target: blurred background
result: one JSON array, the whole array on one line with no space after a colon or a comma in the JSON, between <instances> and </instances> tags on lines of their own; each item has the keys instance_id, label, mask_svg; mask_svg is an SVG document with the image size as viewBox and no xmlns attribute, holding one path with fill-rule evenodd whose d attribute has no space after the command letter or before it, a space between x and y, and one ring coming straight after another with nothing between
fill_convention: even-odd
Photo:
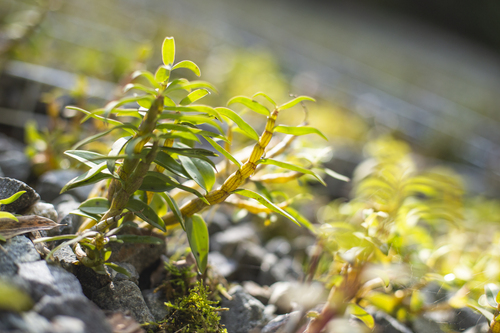
<instances>
[{"instance_id":1,"label":"blurred background","mask_svg":"<svg viewBox=\"0 0 500 333\"><path fill-rule=\"evenodd\" d=\"M310 123L320 129L329 137L333 152L329 167L350 177L354 168L363 158L363 147L370 139L388 134L409 142L421 163L427 166L442 165L450 166L464 177L469 192L492 197L500 194L500 113L497 106L500 99L500 3L495 1L432 1L360 0L354 1L244 0L64 0L0 0L0 133L24 142L32 163L39 165L38 173L53 168L67 168L69 162L59 155L73 143L78 116L63 107L70 104L91 109L117 97L129 73L138 69L154 70L161 62L160 46L164 36L175 36L177 48L177 59L191 59L201 67L203 80L213 83L222 94L211 97L214 104L223 105L234 95L251 95L262 90L279 102L287 101L289 94L305 94L318 98L318 103L310 106ZM328 195L332 199L348 195L349 185L331 179Z\"/></svg>"}]
</instances>

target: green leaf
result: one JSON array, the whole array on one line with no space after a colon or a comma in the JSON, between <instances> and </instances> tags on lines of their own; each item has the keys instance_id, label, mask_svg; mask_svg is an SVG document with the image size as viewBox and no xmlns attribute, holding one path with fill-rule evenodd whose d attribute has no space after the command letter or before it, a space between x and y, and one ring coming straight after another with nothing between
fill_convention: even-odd
<instances>
[{"instance_id":1,"label":"green leaf","mask_svg":"<svg viewBox=\"0 0 500 333\"><path fill-rule=\"evenodd\" d=\"M159 117L159 119L173 119L194 124L194 125L201 124L208 124L218 129L220 133L224 133L222 128L218 123L214 121L212 117L205 115L189 115L178 113L173 113L163 112Z\"/></svg>"},{"instance_id":2,"label":"green leaf","mask_svg":"<svg viewBox=\"0 0 500 333\"><path fill-rule=\"evenodd\" d=\"M242 163L234 157L221 146L218 144L213 140L207 136L204 136L205 140L206 140L220 153L228 159L232 161L236 166L237 164L240 169L242 165Z\"/></svg>"},{"instance_id":3,"label":"green leaf","mask_svg":"<svg viewBox=\"0 0 500 333\"><path fill-rule=\"evenodd\" d=\"M163 231L166 231L165 226L163 221L150 206L143 202L143 201L132 198L130 198L127 204L126 208L135 214L140 218L151 225Z\"/></svg>"},{"instance_id":4,"label":"green leaf","mask_svg":"<svg viewBox=\"0 0 500 333\"><path fill-rule=\"evenodd\" d=\"M496 285L492 283L487 283L484 287L486 299L489 305L495 308L497 308L498 302L497 304L496 298L499 293L499 289Z\"/></svg>"},{"instance_id":5,"label":"green leaf","mask_svg":"<svg viewBox=\"0 0 500 333\"><path fill-rule=\"evenodd\" d=\"M234 191L233 192L233 193L245 196L255 200L271 210L284 216L294 222L300 226L300 222L296 220L293 216L270 201L266 198L258 193L245 189L238 189Z\"/></svg>"},{"instance_id":6,"label":"green leaf","mask_svg":"<svg viewBox=\"0 0 500 333\"><path fill-rule=\"evenodd\" d=\"M0 234L0 241L5 242L6 242L6 238Z\"/></svg>"},{"instance_id":7,"label":"green leaf","mask_svg":"<svg viewBox=\"0 0 500 333\"><path fill-rule=\"evenodd\" d=\"M154 171L148 171L142 182L142 183L139 189L140 190L152 192L163 192L172 190L175 186L176 182L172 182L171 178L161 173Z\"/></svg>"},{"instance_id":8,"label":"green leaf","mask_svg":"<svg viewBox=\"0 0 500 333\"><path fill-rule=\"evenodd\" d=\"M173 37L166 37L163 42L162 47L162 60L164 65L167 66L172 66L174 62L175 58L175 42Z\"/></svg>"},{"instance_id":9,"label":"green leaf","mask_svg":"<svg viewBox=\"0 0 500 333\"><path fill-rule=\"evenodd\" d=\"M199 112L208 114L220 119L220 115L219 114L214 108L204 105L190 105L188 106L174 106L176 107L166 106L165 105L164 110L170 111L187 112Z\"/></svg>"},{"instance_id":10,"label":"green leaf","mask_svg":"<svg viewBox=\"0 0 500 333\"><path fill-rule=\"evenodd\" d=\"M19 197L25 193L27 192L25 191L19 191L17 192L11 196L7 198L0 200L0 204L6 205L11 203L18 199Z\"/></svg>"},{"instance_id":11,"label":"green leaf","mask_svg":"<svg viewBox=\"0 0 500 333\"><path fill-rule=\"evenodd\" d=\"M273 131L276 132L298 136L310 134L317 134L323 138L328 141L327 137L320 131L314 127L302 126L297 127L291 126L280 125L275 127Z\"/></svg>"},{"instance_id":12,"label":"green leaf","mask_svg":"<svg viewBox=\"0 0 500 333\"><path fill-rule=\"evenodd\" d=\"M169 123L164 123L157 125L156 129L161 130L165 129L170 130L178 131L187 132L197 135L214 137L224 141L228 142L227 138L217 133L209 131L203 130L197 128L184 125L175 124Z\"/></svg>"},{"instance_id":13,"label":"green leaf","mask_svg":"<svg viewBox=\"0 0 500 333\"><path fill-rule=\"evenodd\" d=\"M367 326L371 329L373 329L375 324L374 318L368 312L358 305L353 303L349 303L351 304L348 304L348 312L363 322Z\"/></svg>"},{"instance_id":14,"label":"green leaf","mask_svg":"<svg viewBox=\"0 0 500 333\"><path fill-rule=\"evenodd\" d=\"M78 237L77 235L59 235L57 236L46 237L36 238L33 242L33 243L48 242L63 240L68 239L74 239Z\"/></svg>"},{"instance_id":15,"label":"green leaf","mask_svg":"<svg viewBox=\"0 0 500 333\"><path fill-rule=\"evenodd\" d=\"M170 67L168 67L164 65L161 65L157 70L155 74L155 79L158 83L162 83L167 82L170 76Z\"/></svg>"},{"instance_id":16,"label":"green leaf","mask_svg":"<svg viewBox=\"0 0 500 333\"><path fill-rule=\"evenodd\" d=\"M130 158L134 158L139 154L144 153L144 146L143 148L140 152L136 152L136 147L140 142L149 138L153 137L153 134L150 133L148 134L136 137L132 139L127 143L124 151L126 155L130 157Z\"/></svg>"},{"instance_id":17,"label":"green leaf","mask_svg":"<svg viewBox=\"0 0 500 333\"><path fill-rule=\"evenodd\" d=\"M181 100L179 104L182 105L188 105L202 98L208 94L210 93L207 90L203 89L199 89L190 93L184 98Z\"/></svg>"},{"instance_id":18,"label":"green leaf","mask_svg":"<svg viewBox=\"0 0 500 333\"><path fill-rule=\"evenodd\" d=\"M302 215L296 210L291 207L286 207L288 208L283 209L292 216L301 224L307 228L314 233L315 233L315 229L311 223Z\"/></svg>"},{"instance_id":19,"label":"green leaf","mask_svg":"<svg viewBox=\"0 0 500 333\"><path fill-rule=\"evenodd\" d=\"M261 164L274 165L279 167L298 172L311 175L315 177L319 182L325 186L326 186L326 184L321 177L314 172L308 169L303 168L290 163L264 158L265 159L261 159L256 163Z\"/></svg>"},{"instance_id":20,"label":"green leaf","mask_svg":"<svg viewBox=\"0 0 500 333\"><path fill-rule=\"evenodd\" d=\"M184 60L174 65L172 69L185 68L190 70L196 75L199 77L201 74L200 68L193 62L189 60Z\"/></svg>"},{"instance_id":21,"label":"green leaf","mask_svg":"<svg viewBox=\"0 0 500 333\"><path fill-rule=\"evenodd\" d=\"M235 112L231 109L222 107L219 107L214 109L217 111L217 112L233 121L247 136L257 141L259 140L259 136L255 130L247 123Z\"/></svg>"},{"instance_id":22,"label":"green leaf","mask_svg":"<svg viewBox=\"0 0 500 333\"><path fill-rule=\"evenodd\" d=\"M97 164L101 163L105 161L105 156L101 154L93 152L94 151L76 150L68 150L64 152L65 155L77 160L78 161L90 167L91 168L95 166Z\"/></svg>"},{"instance_id":23,"label":"green leaf","mask_svg":"<svg viewBox=\"0 0 500 333\"><path fill-rule=\"evenodd\" d=\"M156 81L153 74L151 72L144 70L138 70L134 72L133 72L131 76L131 79L134 80L139 77L143 77L153 86L157 88L161 87L160 86Z\"/></svg>"},{"instance_id":24,"label":"green leaf","mask_svg":"<svg viewBox=\"0 0 500 333\"><path fill-rule=\"evenodd\" d=\"M156 90L153 89L140 84L134 83L128 83L123 89L123 93L125 93L133 89L143 91L149 94L154 96L157 94Z\"/></svg>"},{"instance_id":25,"label":"green leaf","mask_svg":"<svg viewBox=\"0 0 500 333\"><path fill-rule=\"evenodd\" d=\"M27 292L23 290L18 286L8 281L9 280L0 279L0 310L4 311L13 312L23 312L28 311L33 308L35 303Z\"/></svg>"},{"instance_id":26,"label":"green leaf","mask_svg":"<svg viewBox=\"0 0 500 333\"><path fill-rule=\"evenodd\" d=\"M144 101L148 101L150 106L151 103L154 99L154 97L150 95L139 95L141 96L125 97L119 100L109 102L104 108L104 117L107 119L114 109L115 109L120 106L127 104L137 102L140 106L141 104L140 103Z\"/></svg>"},{"instance_id":27,"label":"green leaf","mask_svg":"<svg viewBox=\"0 0 500 333\"><path fill-rule=\"evenodd\" d=\"M73 188L79 187L95 183L101 180L105 179L112 178L112 176L108 170L104 170L106 167L106 162L101 163L93 167L88 171L77 177L71 180L65 185L61 191L63 193Z\"/></svg>"},{"instance_id":28,"label":"green leaf","mask_svg":"<svg viewBox=\"0 0 500 333\"><path fill-rule=\"evenodd\" d=\"M135 126L129 123L125 124L122 124L114 127L105 131L98 133L83 140L82 140L76 144L72 147L72 150L75 150L84 145L94 141L104 136L117 129L123 129L130 133L130 129L133 132L130 134L134 134L138 132L138 128Z\"/></svg>"},{"instance_id":29,"label":"green leaf","mask_svg":"<svg viewBox=\"0 0 500 333\"><path fill-rule=\"evenodd\" d=\"M184 89L188 91L192 91L190 90L195 89L203 88L207 89L215 93L219 92L218 91L211 83L204 81L190 81L192 82L183 83L182 85L182 89Z\"/></svg>"},{"instance_id":30,"label":"green leaf","mask_svg":"<svg viewBox=\"0 0 500 333\"><path fill-rule=\"evenodd\" d=\"M98 233L99 232L91 231L85 231L85 232L81 234L76 237L69 240L60 244L50 251L51 252L47 255L46 260L50 259L53 255L56 252L61 248L67 245L71 245L81 241L86 238L89 237L95 237Z\"/></svg>"},{"instance_id":31,"label":"green leaf","mask_svg":"<svg viewBox=\"0 0 500 333\"><path fill-rule=\"evenodd\" d=\"M264 97L267 100L274 106L276 107L277 103L276 105L275 101L266 94L263 92L259 92L255 94L251 97L254 98L260 96Z\"/></svg>"},{"instance_id":32,"label":"green leaf","mask_svg":"<svg viewBox=\"0 0 500 333\"><path fill-rule=\"evenodd\" d=\"M214 184L215 182L215 174L212 168L208 163L203 161L196 158L191 159L191 158L184 156L179 156L179 160L186 171L196 183L206 191L209 192Z\"/></svg>"},{"instance_id":33,"label":"green leaf","mask_svg":"<svg viewBox=\"0 0 500 333\"><path fill-rule=\"evenodd\" d=\"M485 309L482 308L475 305L471 303L468 303L467 306L468 306L479 312L481 314L490 322L494 319L494 314Z\"/></svg>"},{"instance_id":34,"label":"green leaf","mask_svg":"<svg viewBox=\"0 0 500 333\"><path fill-rule=\"evenodd\" d=\"M243 96L238 96L231 98L227 103L228 106L235 103L239 103L244 105L253 111L263 115L268 116L270 115L270 111L264 106L257 102L247 97Z\"/></svg>"},{"instance_id":35,"label":"green leaf","mask_svg":"<svg viewBox=\"0 0 500 333\"><path fill-rule=\"evenodd\" d=\"M160 150L157 154L154 162L160 166L166 169L176 175L187 179L191 179L189 175L186 172L180 163L176 162L177 161L168 154Z\"/></svg>"},{"instance_id":36,"label":"green leaf","mask_svg":"<svg viewBox=\"0 0 500 333\"><path fill-rule=\"evenodd\" d=\"M120 266L114 263L108 262L106 262L103 264L109 267L117 272L125 275L128 277L132 276L131 275L129 271L123 267Z\"/></svg>"},{"instance_id":37,"label":"green leaf","mask_svg":"<svg viewBox=\"0 0 500 333\"><path fill-rule=\"evenodd\" d=\"M110 204L107 198L97 197L95 198L91 198L87 200L80 204L79 209L81 211L88 214L103 214L105 213L109 210Z\"/></svg>"},{"instance_id":38,"label":"green leaf","mask_svg":"<svg viewBox=\"0 0 500 333\"><path fill-rule=\"evenodd\" d=\"M99 221L100 220L100 216L99 215L89 214L82 211L78 209L74 210L69 213L72 214L80 216L91 219L95 221Z\"/></svg>"},{"instance_id":39,"label":"green leaf","mask_svg":"<svg viewBox=\"0 0 500 333\"><path fill-rule=\"evenodd\" d=\"M176 202L169 194L164 192L159 194L164 198L168 205L171 210L176 217L180 224L184 231L185 229L185 224L184 219L180 210Z\"/></svg>"},{"instance_id":40,"label":"green leaf","mask_svg":"<svg viewBox=\"0 0 500 333\"><path fill-rule=\"evenodd\" d=\"M169 132L161 134L158 135L159 138L164 139L182 139L189 140L197 142L201 142L199 138L194 134L189 132L183 132L176 131L172 132Z\"/></svg>"},{"instance_id":41,"label":"green leaf","mask_svg":"<svg viewBox=\"0 0 500 333\"><path fill-rule=\"evenodd\" d=\"M175 107L176 105L176 104L170 97L166 96L164 96L164 106L166 106Z\"/></svg>"},{"instance_id":42,"label":"green leaf","mask_svg":"<svg viewBox=\"0 0 500 333\"><path fill-rule=\"evenodd\" d=\"M96 119L109 124L116 125L124 125L121 122L113 119L106 118L88 111L77 107L71 106L66 106L67 109L79 111L85 113L87 116L83 118L81 122L83 123L84 122L90 118Z\"/></svg>"},{"instance_id":43,"label":"green leaf","mask_svg":"<svg viewBox=\"0 0 500 333\"><path fill-rule=\"evenodd\" d=\"M151 236L128 235L117 235L116 238L117 239L126 243L140 243L149 244L160 245L165 244L163 240L157 237Z\"/></svg>"},{"instance_id":44,"label":"green leaf","mask_svg":"<svg viewBox=\"0 0 500 333\"><path fill-rule=\"evenodd\" d=\"M113 143L111 150L108 154L109 157L118 156L121 151L126 144L132 139L132 136L128 136L126 137L122 137ZM115 161L113 160L108 160L107 163L107 169L111 172L109 173L114 173L115 165Z\"/></svg>"},{"instance_id":45,"label":"green leaf","mask_svg":"<svg viewBox=\"0 0 500 333\"><path fill-rule=\"evenodd\" d=\"M315 102L315 99L307 96L300 96L296 98L295 98L292 100L286 103L285 103L278 107L278 110L284 110L292 107L301 102L306 100Z\"/></svg>"},{"instance_id":46,"label":"green leaf","mask_svg":"<svg viewBox=\"0 0 500 333\"><path fill-rule=\"evenodd\" d=\"M8 212L0 211L0 219L6 218L4 219L10 219L15 221L19 221L18 220L16 216Z\"/></svg>"},{"instance_id":47,"label":"green leaf","mask_svg":"<svg viewBox=\"0 0 500 333\"><path fill-rule=\"evenodd\" d=\"M160 147L162 150L179 155L198 158L203 160L207 162L215 168L215 164L209 159L205 156L217 157L218 155L211 151L205 149L199 148L185 148L165 147Z\"/></svg>"},{"instance_id":48,"label":"green leaf","mask_svg":"<svg viewBox=\"0 0 500 333\"><path fill-rule=\"evenodd\" d=\"M342 181L349 182L350 180L351 179L338 173L328 168L325 168L323 169L326 174L331 177Z\"/></svg>"},{"instance_id":49,"label":"green leaf","mask_svg":"<svg viewBox=\"0 0 500 333\"><path fill-rule=\"evenodd\" d=\"M207 225L201 216L196 214L191 217L185 219L186 232L189 244L192 252L196 260L198 271L202 274L205 272L208 260L209 242L209 237Z\"/></svg>"}]
</instances>

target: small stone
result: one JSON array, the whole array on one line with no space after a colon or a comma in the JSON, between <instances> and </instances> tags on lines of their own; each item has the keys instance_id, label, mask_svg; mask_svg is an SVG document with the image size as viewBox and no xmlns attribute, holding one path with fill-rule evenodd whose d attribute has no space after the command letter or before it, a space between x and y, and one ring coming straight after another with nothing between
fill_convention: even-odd
<instances>
[{"instance_id":1,"label":"small stone","mask_svg":"<svg viewBox=\"0 0 500 333\"><path fill-rule=\"evenodd\" d=\"M232 296L232 300L223 299L221 303L221 307L226 307L230 309L221 313L221 324L224 324L228 332L235 333L247 333L253 330L257 330L264 326L264 325L267 320L264 314L265 307L262 303L244 291L244 289L240 286L236 286L228 292Z\"/></svg>"},{"instance_id":2,"label":"small stone","mask_svg":"<svg viewBox=\"0 0 500 333\"><path fill-rule=\"evenodd\" d=\"M245 291L257 299L265 305L268 304L269 299L271 295L271 291L269 287L267 286L263 287L256 283L252 281L245 281L242 285Z\"/></svg>"},{"instance_id":3,"label":"small stone","mask_svg":"<svg viewBox=\"0 0 500 333\"><path fill-rule=\"evenodd\" d=\"M152 314L157 322L165 319L169 312L164 303L167 301L165 295L160 292L155 292L152 288L147 290L142 290L142 294L145 301Z\"/></svg>"},{"instance_id":4,"label":"small stone","mask_svg":"<svg viewBox=\"0 0 500 333\"><path fill-rule=\"evenodd\" d=\"M81 320L77 318L61 315L59 315L52 318L52 327L51 332L56 333L85 333L85 323Z\"/></svg>"},{"instance_id":5,"label":"small stone","mask_svg":"<svg viewBox=\"0 0 500 333\"><path fill-rule=\"evenodd\" d=\"M237 271L235 274L235 279L239 281L249 280L256 281L260 273L260 268L265 257L267 253L265 249L259 245L255 243L251 242L244 242L239 245L236 251L233 255L233 258L239 263Z\"/></svg>"},{"instance_id":6,"label":"small stone","mask_svg":"<svg viewBox=\"0 0 500 333\"><path fill-rule=\"evenodd\" d=\"M21 313L7 313L9 312L0 313L0 332L23 332L36 333L40 332L43 333L47 332L51 332L51 323L44 317L33 311Z\"/></svg>"},{"instance_id":7,"label":"small stone","mask_svg":"<svg viewBox=\"0 0 500 333\"><path fill-rule=\"evenodd\" d=\"M13 213L21 213L29 207L37 202L41 198L36 191L24 183L18 180L12 178L4 177L0 177L0 199L5 199L10 197L16 193L20 191L26 191L26 193L22 194L17 200L7 205L3 205L0 207L2 211L5 211Z\"/></svg>"},{"instance_id":8,"label":"small stone","mask_svg":"<svg viewBox=\"0 0 500 333\"><path fill-rule=\"evenodd\" d=\"M40 260L40 256L30 239L23 235L18 235L9 239L3 244L1 244L4 250L0 250L0 275L12 276L16 274L18 270L17 264L26 263Z\"/></svg>"},{"instance_id":9,"label":"small stone","mask_svg":"<svg viewBox=\"0 0 500 333\"><path fill-rule=\"evenodd\" d=\"M240 244L246 241L257 243L260 241L255 230L253 226L249 223L245 223L234 226L221 232L215 234L210 240L210 250L220 252L227 257L232 257Z\"/></svg>"},{"instance_id":10,"label":"small stone","mask_svg":"<svg viewBox=\"0 0 500 333\"><path fill-rule=\"evenodd\" d=\"M284 238L282 237L276 237L272 239L265 245L266 250L276 255L281 258L287 255L291 252L291 246L289 242Z\"/></svg>"},{"instance_id":11,"label":"small stone","mask_svg":"<svg viewBox=\"0 0 500 333\"><path fill-rule=\"evenodd\" d=\"M219 252L210 252L208 255L208 261L209 265L221 275L225 278L230 277L237 269L238 265L236 261L232 259L226 257Z\"/></svg>"},{"instance_id":12,"label":"small stone","mask_svg":"<svg viewBox=\"0 0 500 333\"><path fill-rule=\"evenodd\" d=\"M66 294L59 296L44 296L39 303L35 306L34 310L49 320L55 319L57 321L60 316L65 316L78 319L85 324L85 333L111 333L112 330L104 314L96 305L91 302L83 295Z\"/></svg>"},{"instance_id":13,"label":"small stone","mask_svg":"<svg viewBox=\"0 0 500 333\"><path fill-rule=\"evenodd\" d=\"M78 263L78 259L69 245L64 245L64 246L57 250L53 255L54 260L61 265L61 267L70 272L72 272L72 269L74 265Z\"/></svg>"},{"instance_id":14,"label":"small stone","mask_svg":"<svg viewBox=\"0 0 500 333\"><path fill-rule=\"evenodd\" d=\"M43 202L37 202L22 213L25 215L35 215L47 218L57 223L58 219L58 214L53 205L49 203ZM57 228L52 228L55 229L59 229Z\"/></svg>"},{"instance_id":15,"label":"small stone","mask_svg":"<svg viewBox=\"0 0 500 333\"><path fill-rule=\"evenodd\" d=\"M29 160L27 156L21 151L7 151L9 152L0 153L0 166L5 176L22 181L27 181L31 171L31 165Z\"/></svg>"},{"instance_id":16,"label":"small stone","mask_svg":"<svg viewBox=\"0 0 500 333\"><path fill-rule=\"evenodd\" d=\"M50 203L59 196L62 189L70 180L82 174L82 171L76 170L55 170L44 173L40 178L36 187L36 188L42 199ZM86 200L94 185L88 185L81 187L75 188L68 191L65 193L74 195L80 202Z\"/></svg>"},{"instance_id":17,"label":"small stone","mask_svg":"<svg viewBox=\"0 0 500 333\"><path fill-rule=\"evenodd\" d=\"M105 310L120 311L124 312L128 310L137 321L141 323L150 322L154 322L154 317L146 304L139 288L136 284L130 281L116 281L92 293L92 301L98 305L101 308Z\"/></svg>"}]
</instances>

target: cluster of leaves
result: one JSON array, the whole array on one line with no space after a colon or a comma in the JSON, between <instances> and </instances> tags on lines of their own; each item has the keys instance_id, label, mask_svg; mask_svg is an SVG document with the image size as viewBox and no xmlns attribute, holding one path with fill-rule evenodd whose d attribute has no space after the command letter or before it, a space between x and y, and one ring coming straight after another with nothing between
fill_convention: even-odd
<instances>
[{"instance_id":1,"label":"cluster of leaves","mask_svg":"<svg viewBox=\"0 0 500 333\"><path fill-rule=\"evenodd\" d=\"M103 265L117 266L107 262L111 254L108 243L112 241L159 242L156 237L117 235L130 214L146 222L142 226L164 233L170 227L181 226L185 231L200 274L206 270L209 243L207 225L199 213L206 208L225 201L230 195L235 194L258 201L254 203L244 199L233 199L226 202L253 212L277 213L301 225L310 226L309 222L290 206L292 198L280 203L273 202L276 196L266 188L265 183L283 183L308 175L325 184L319 174L310 168L316 167L314 160L303 157L289 161L272 158L286 153L295 137L308 134L316 134L325 138L321 132L310 126L288 126L275 124L279 113L305 101L313 101L311 97L302 96L280 105L264 93L257 93L253 97L235 96L228 101L227 106L239 104L267 119L261 136L237 113L228 107L212 107L195 102L217 90L210 83L203 81L190 81L185 78L174 78L173 73L183 69L200 76L200 68L188 59L175 63L175 44L173 38L165 38L162 48L163 63L154 74L147 71L137 71L131 76L132 81L124 87L124 93L139 92L109 103L103 108L92 111L71 107L86 114L82 122L92 118L109 125L107 129L83 140L65 154L87 166L90 170L66 184L62 191L103 181L107 184L98 196L83 202L75 213L88 218L78 234L38 240L70 239L60 245L68 244L73 245L75 253L82 263L104 273ZM120 132L107 155L88 150L77 149L111 133ZM233 134L238 132L256 142L245 157L230 153L234 138ZM242 187L259 169L261 175L255 183L258 192ZM195 195L182 205L178 204L177 195L182 192ZM267 147L274 136L279 133L286 136L271 149ZM210 150L195 147L201 138L214 149ZM216 166L212 159L220 153L225 160ZM331 176L340 177L331 170L324 171ZM271 112L265 104L272 106ZM282 169L287 172L275 172Z\"/></svg>"},{"instance_id":2,"label":"cluster of leaves","mask_svg":"<svg viewBox=\"0 0 500 333\"><path fill-rule=\"evenodd\" d=\"M308 333L320 332L330 320L352 313L372 329L375 320L365 309L374 308L389 314L401 321L411 323L415 317L442 307L450 309L471 306L486 314L495 326L498 311L493 315L487 311L488 303L496 309L495 292L491 291L491 285L487 288L488 302L483 294L483 285L499 279L497 246L484 240L498 235L498 229L484 221L476 221L472 213L477 212L477 207L466 204L461 179L450 170L438 168L422 171L418 170L406 144L388 137L384 137L368 144L367 150L372 157L358 167L354 180L353 197L349 202L336 201L326 206L320 214L321 225L318 229L318 241L316 255L312 258L309 274L316 279L323 281L330 290L329 302L309 327ZM431 283L437 284L453 296L443 303L426 303L421 290Z\"/></svg>"}]
</instances>

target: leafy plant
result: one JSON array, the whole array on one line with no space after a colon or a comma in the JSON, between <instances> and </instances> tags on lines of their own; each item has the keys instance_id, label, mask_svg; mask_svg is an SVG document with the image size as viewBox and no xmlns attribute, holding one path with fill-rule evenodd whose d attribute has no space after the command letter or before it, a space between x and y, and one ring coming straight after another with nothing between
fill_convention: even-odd
<instances>
[{"instance_id":1,"label":"leafy plant","mask_svg":"<svg viewBox=\"0 0 500 333\"><path fill-rule=\"evenodd\" d=\"M274 193L266 188L265 183L282 183L294 180L303 175L307 175L324 184L317 171L316 159L303 157L294 159L292 154L286 154L290 161L274 159L288 150L295 137L308 134L324 135L316 129L304 125L295 127L275 124L280 113L306 101L315 101L310 97L300 96L280 105L262 91L251 97L237 96L229 100L226 107L212 107L195 102L217 90L210 83L173 77L181 70L188 70L200 77L200 68L188 59L175 63L175 45L173 37L164 39L162 50L162 64L154 74L147 71L137 71L132 75L133 81L124 88L124 92L137 91L141 93L126 96L92 112L74 107L85 114L84 121L92 118L108 124L109 128L83 140L64 154L86 165L90 170L68 182L61 192L105 180L108 184L99 196L84 201L75 213L90 219L81 228L78 235L58 236L57 239L70 239L53 250L51 254L65 244L73 245L75 253L82 263L104 273L103 265L113 266L107 261L111 254L107 243L114 241L158 241L159 238L116 235L129 215L133 214L145 222L144 226L164 233L169 228L180 226L185 231L200 274L206 270L209 243L207 226L200 212L224 201L253 212L274 213L281 215L300 225L310 226L309 222L295 210L289 206L293 198L276 204ZM268 119L260 136L241 116L229 107L238 104ZM107 155L85 150L78 149L113 132L121 133ZM231 149L236 131L256 142L247 156L231 154ZM258 182L254 182L257 192L243 186L260 170ZM195 195L180 206L177 199L180 191ZM269 150L271 140L279 132L286 136ZM194 147L203 138L214 150ZM220 153L225 160L216 166L212 159ZM244 198L226 200L234 193ZM282 168L288 172L274 172ZM251 198L259 203L247 201Z\"/></svg>"}]
</instances>

